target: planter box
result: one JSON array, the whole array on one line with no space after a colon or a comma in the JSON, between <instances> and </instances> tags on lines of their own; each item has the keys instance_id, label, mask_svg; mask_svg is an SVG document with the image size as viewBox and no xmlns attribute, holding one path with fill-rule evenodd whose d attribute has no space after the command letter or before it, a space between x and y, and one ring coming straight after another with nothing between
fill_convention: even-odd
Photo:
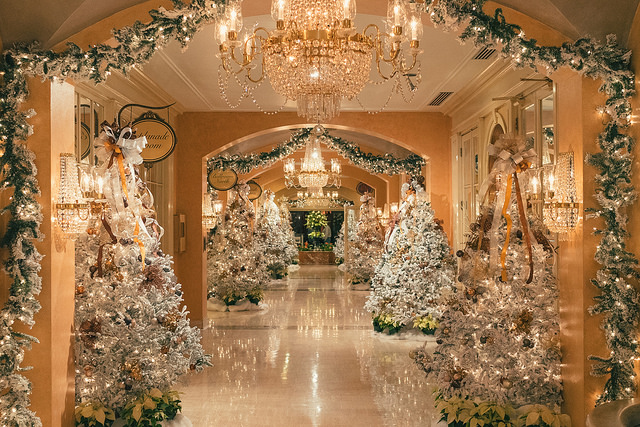
<instances>
[{"instance_id":1,"label":"planter box","mask_svg":"<svg viewBox=\"0 0 640 427\"><path fill-rule=\"evenodd\" d=\"M335 255L333 251L299 251L299 265L335 265Z\"/></svg>"}]
</instances>

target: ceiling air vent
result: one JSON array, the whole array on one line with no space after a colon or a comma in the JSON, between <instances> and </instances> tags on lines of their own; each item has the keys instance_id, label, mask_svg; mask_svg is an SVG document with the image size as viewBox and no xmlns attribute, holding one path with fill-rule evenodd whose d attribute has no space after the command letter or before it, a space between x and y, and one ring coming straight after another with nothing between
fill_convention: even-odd
<instances>
[{"instance_id":1,"label":"ceiling air vent","mask_svg":"<svg viewBox=\"0 0 640 427\"><path fill-rule=\"evenodd\" d=\"M427 105L432 106L438 106L442 104L449 96L453 94L453 92L441 92Z\"/></svg>"},{"instance_id":2,"label":"ceiling air vent","mask_svg":"<svg viewBox=\"0 0 640 427\"><path fill-rule=\"evenodd\" d=\"M484 47L472 58L475 60L485 60L490 58L496 51L496 49L485 47Z\"/></svg>"}]
</instances>

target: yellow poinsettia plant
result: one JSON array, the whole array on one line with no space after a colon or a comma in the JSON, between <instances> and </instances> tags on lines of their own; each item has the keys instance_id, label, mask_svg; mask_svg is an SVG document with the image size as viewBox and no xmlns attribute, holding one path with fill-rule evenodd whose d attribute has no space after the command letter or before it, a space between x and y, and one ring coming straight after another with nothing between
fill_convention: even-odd
<instances>
[{"instance_id":1,"label":"yellow poinsettia plant","mask_svg":"<svg viewBox=\"0 0 640 427\"><path fill-rule=\"evenodd\" d=\"M446 400L437 390L435 391L436 409L441 415L441 421L447 422L447 427L571 427L571 421L568 415L556 412L543 405L537 404L527 405L514 409L510 404L503 405L493 402L475 400L468 398L455 396Z\"/></svg>"},{"instance_id":2,"label":"yellow poinsettia plant","mask_svg":"<svg viewBox=\"0 0 640 427\"><path fill-rule=\"evenodd\" d=\"M555 412L543 405L539 405L527 405L519 408L518 411L517 427L528 427L532 426L539 427L571 427L571 421L568 415Z\"/></svg>"},{"instance_id":3,"label":"yellow poinsettia plant","mask_svg":"<svg viewBox=\"0 0 640 427\"><path fill-rule=\"evenodd\" d=\"M115 415L113 411L105 406L100 402L84 402L77 406L74 413L76 426L81 427L108 427L112 425L115 420Z\"/></svg>"},{"instance_id":4,"label":"yellow poinsettia plant","mask_svg":"<svg viewBox=\"0 0 640 427\"><path fill-rule=\"evenodd\" d=\"M429 316L423 317L416 317L414 320L413 327L416 328L421 329L424 333L429 334L433 334L435 330L439 325L438 321L433 318L431 314L427 315Z\"/></svg>"},{"instance_id":5,"label":"yellow poinsettia plant","mask_svg":"<svg viewBox=\"0 0 640 427\"><path fill-rule=\"evenodd\" d=\"M169 391L163 392L156 388L152 388L147 392L143 393L130 403L126 405L121 415L127 427L159 427L162 420L172 420L181 410L181 402L177 391Z\"/></svg>"}]
</instances>

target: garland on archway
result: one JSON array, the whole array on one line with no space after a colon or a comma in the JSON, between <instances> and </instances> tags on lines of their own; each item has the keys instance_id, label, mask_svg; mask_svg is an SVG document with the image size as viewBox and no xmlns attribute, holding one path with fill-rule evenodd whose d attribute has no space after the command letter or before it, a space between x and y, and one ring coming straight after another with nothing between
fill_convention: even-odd
<instances>
[{"instance_id":1,"label":"garland on archway","mask_svg":"<svg viewBox=\"0 0 640 427\"><path fill-rule=\"evenodd\" d=\"M420 174L421 167L426 164L425 160L416 154L412 154L402 160L390 154L380 155L369 153L364 153L357 144L329 134L328 130L323 129L323 133L318 135L321 139L330 149L334 150L357 166L374 174L381 174L394 175L402 173L406 173L413 176ZM276 146L268 152L254 153L242 155L238 154L230 155L224 154L208 159L208 173L215 169L230 169L240 173L248 173L252 170L259 167L267 167L280 160L287 157L299 149L303 148L313 133L314 128L304 128L293 133L290 139Z\"/></svg>"},{"instance_id":2,"label":"garland on archway","mask_svg":"<svg viewBox=\"0 0 640 427\"><path fill-rule=\"evenodd\" d=\"M426 0L422 6L434 23L452 30L464 25L460 37L462 41L472 40L475 45L501 47L502 55L510 58L517 67L545 68L549 73L565 66L585 76L604 81L599 90L607 96L606 104L601 109L611 117L598 139L600 152L587 155L587 162L597 169L595 197L600 207L590 211L592 218L602 217L605 223L594 232L603 237L596 250L595 259L602 266L591 282L601 291L589 311L593 315L604 314L602 325L610 352L607 357L589 356L595 363L592 368L592 375L608 376L603 393L598 397L597 404L634 397L637 387L634 371L634 362L640 355L636 338L638 324L640 319L640 298L636 286L640 275L637 270L638 260L626 247L628 217L625 208L632 205L637 197L631 180L634 140L623 132L630 126L632 109L629 98L635 94L634 74L630 69L631 52L618 47L614 35L608 36L604 44L589 38L581 38L572 43L565 43L560 46L538 46L535 39L527 39L519 26L507 23L500 8L491 17L482 11L485 0L460 1L456 0Z\"/></svg>"},{"instance_id":3,"label":"garland on archway","mask_svg":"<svg viewBox=\"0 0 640 427\"><path fill-rule=\"evenodd\" d=\"M156 50L175 39L184 47L197 31L223 11L224 0L193 0L188 5L179 0L172 0L175 7L171 12L161 8L150 11L151 23L139 23L114 31L116 45L97 44L86 51L72 43L62 52L40 50L36 45L21 45L3 53L0 63L0 143L1 188L13 190L13 197L2 211L9 214L7 230L0 241L9 254L4 266L12 282L7 302L0 311L0 421L9 426L40 426L40 421L29 408L30 382L21 374L24 351L36 339L15 330L13 325L17 321L30 326L39 307L36 297L40 290L41 280L38 274L41 256L34 247L33 240L40 238L41 212L36 197L39 193L33 154L24 144L32 129L26 120L34 113L20 111L20 105L28 96L26 77L30 75L51 79L71 77L77 80L103 81L112 70L124 72L148 61ZM601 206L592 215L604 217L605 225L596 232L603 236L595 257L602 266L593 282L602 291L591 312L605 314L603 327L611 352L611 357L595 358L594 373L610 376L599 402L632 397L636 389L632 367L638 351L635 335L639 314L637 291L629 279L638 279L636 256L625 249L627 218L622 209L634 203L636 193L630 182L634 141L622 132L628 127L631 110L629 99L634 93L634 75L629 69L630 53L621 49L610 36L604 45L586 37L560 47L543 47L526 38L517 26L507 23L498 9L493 17L482 12L483 0L438 0L427 0L421 5L436 24L452 27L466 25L461 34L461 40L473 40L476 45L502 45L502 53L512 58L516 65L543 66L551 71L565 65L586 76L603 79L601 90L608 98L604 109L611 117L598 141L602 151L589 156L588 161L598 169L596 199Z\"/></svg>"}]
</instances>

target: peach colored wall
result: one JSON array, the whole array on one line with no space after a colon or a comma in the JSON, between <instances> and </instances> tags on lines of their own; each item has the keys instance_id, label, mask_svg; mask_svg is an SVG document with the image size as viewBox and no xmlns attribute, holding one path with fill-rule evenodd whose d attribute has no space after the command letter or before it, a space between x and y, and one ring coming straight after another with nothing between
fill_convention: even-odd
<instances>
[{"instance_id":1,"label":"peach colored wall","mask_svg":"<svg viewBox=\"0 0 640 427\"><path fill-rule=\"evenodd\" d=\"M593 227L600 226L599 220L588 220L582 222L567 242L561 242L559 250L558 274L561 316L561 339L563 354L563 376L565 388L565 411L570 414L574 425L584 425L586 416L594 407L596 395L603 390L604 379L590 376L591 362L586 359L592 354L604 356L608 353L603 335L599 327L600 318L591 316L587 311L598 291L590 282L599 266L593 259L599 239L591 234ZM597 151L596 138L603 126L595 111L596 106L603 102L603 97L596 91L601 83L580 76L566 69L553 75L557 88L557 136L560 152L573 150L575 156L577 189L579 195L584 195L584 208L594 207L594 178L596 171L582 162L586 153Z\"/></svg>"},{"instance_id":2,"label":"peach colored wall","mask_svg":"<svg viewBox=\"0 0 640 427\"><path fill-rule=\"evenodd\" d=\"M177 186L176 199L176 212L187 215L187 252L175 253L176 272L185 292L184 297L195 321L201 321L206 318L206 287L203 242L203 231L201 225L201 200L204 189L205 166L201 159L225 145L250 134L279 126L304 123L295 113L284 113L272 116L261 113L185 113L179 117L177 128L179 142L175 149ZM451 160L449 137L451 126L449 118L437 113L382 113L374 116L364 113L342 113L333 123L377 133L405 144L418 154L429 156L431 160L432 202L437 215L445 220L445 228L450 235L451 225ZM386 189L383 197L387 198Z\"/></svg>"},{"instance_id":3,"label":"peach colored wall","mask_svg":"<svg viewBox=\"0 0 640 427\"><path fill-rule=\"evenodd\" d=\"M29 79L31 96L26 107L35 109L38 114L29 121L35 127L33 136L28 139L28 146L35 152L41 193L40 202L42 206L43 219L41 230L47 239L35 244L44 257L41 263L42 291L39 296L42 308L35 318L36 325L28 332L37 337L40 343L34 345L31 351L26 352L24 364L35 368L25 374L33 383L32 408L42 420L44 426L56 427L73 425L74 391L73 321L74 315L74 242L67 242L65 252L56 251L51 219L52 213L52 202L57 192L59 169L59 153L74 151L74 88L69 84L43 83L38 79Z\"/></svg>"}]
</instances>

